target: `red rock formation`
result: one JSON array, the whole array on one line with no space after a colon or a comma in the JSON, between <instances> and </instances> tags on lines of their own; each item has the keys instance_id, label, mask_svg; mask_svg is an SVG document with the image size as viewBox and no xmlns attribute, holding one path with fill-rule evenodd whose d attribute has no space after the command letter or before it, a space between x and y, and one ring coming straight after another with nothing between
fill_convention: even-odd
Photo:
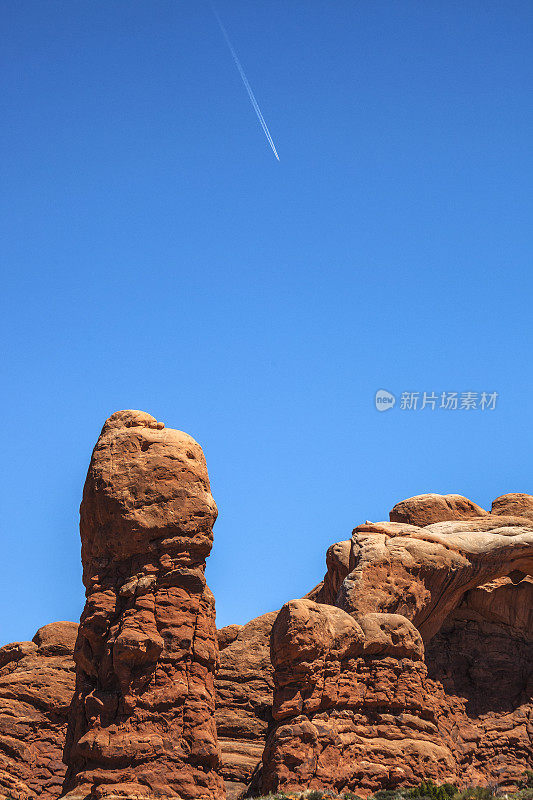
<instances>
[{"instance_id":1,"label":"red rock formation","mask_svg":"<svg viewBox=\"0 0 533 800\"><path fill-rule=\"evenodd\" d=\"M278 612L270 612L242 626L229 626L219 631L220 663L216 678L216 723L222 758L220 771L225 780L226 790L229 800L239 795L247 788L260 764L268 729L272 716L273 671L270 658L270 633Z\"/></svg>"},{"instance_id":2,"label":"red rock formation","mask_svg":"<svg viewBox=\"0 0 533 800\"><path fill-rule=\"evenodd\" d=\"M420 635L409 621L396 615L371 614L357 621L341 609L302 600L289 602L281 610L272 631L272 659L275 669L274 719L279 723L269 738L264 754L263 791L295 790L307 787L339 791L348 789L366 793L385 785L390 787L427 777L443 781L453 777L455 764L451 750L443 741L438 729L438 717L445 707L443 691L428 681Z\"/></svg>"},{"instance_id":3,"label":"red rock formation","mask_svg":"<svg viewBox=\"0 0 533 800\"><path fill-rule=\"evenodd\" d=\"M138 411L124 411L113 414L106 422L92 455L81 505L81 526L83 574L87 600L81 619L75 653L77 679L65 752L69 768L64 788L69 800L178 796L184 800L210 800L223 796L223 782L218 773L219 755L214 718L214 674L217 656L214 601L204 578L205 560L212 546L212 528L218 512L211 494L204 456L199 445L187 434L166 428L149 415Z\"/></svg>"},{"instance_id":4,"label":"red rock formation","mask_svg":"<svg viewBox=\"0 0 533 800\"><path fill-rule=\"evenodd\" d=\"M327 598L342 609L305 600L286 603L274 624L271 643L275 686L273 716L277 723L269 735L263 758L263 791L313 788L356 791L365 795L377 789L412 784L427 778L465 785L472 782L510 784L527 768L533 767L533 609L532 580L523 576L533 574L533 523L525 517L529 500L494 502L500 513L488 514L463 497L426 495L397 505L389 523L366 523L355 528L349 554L343 560L351 566L338 591L323 593L328 579L308 596ZM336 587L338 570L332 565L329 584Z\"/></svg>"},{"instance_id":5,"label":"red rock formation","mask_svg":"<svg viewBox=\"0 0 533 800\"><path fill-rule=\"evenodd\" d=\"M335 605L337 600L337 595L344 580L354 566L352 554L352 540L337 542L329 547L326 554L326 562L327 570L323 580L306 595L306 598L316 602L331 605Z\"/></svg>"},{"instance_id":6,"label":"red rock formation","mask_svg":"<svg viewBox=\"0 0 533 800\"><path fill-rule=\"evenodd\" d=\"M108 419L92 455L81 508L82 558L87 599L72 661L75 623L57 623L41 628L31 642L15 643L0 649L0 797L57 799L65 769L61 762L68 707L72 695L64 755L69 766L63 790L69 800L223 800L225 785L231 800L247 789L257 792L313 788L368 793L430 778L438 782L511 784L533 761L533 579L533 497L519 493L496 498L490 514L461 496L421 495L396 505L389 521L358 525L350 540L329 547L325 579L305 597L243 625L227 626L216 634L214 601L203 576L216 514L203 454L196 441L141 412L123 411Z\"/></svg>"},{"instance_id":7,"label":"red rock formation","mask_svg":"<svg viewBox=\"0 0 533 800\"><path fill-rule=\"evenodd\" d=\"M412 621L427 641L439 630L445 618L459 603L466 591L482 584L510 574L533 574L533 526L524 518L486 515L476 519L438 523L408 531L391 533L390 529L384 526L369 532L356 528L353 535L355 566L343 582L337 603L356 616L375 611L402 614Z\"/></svg>"},{"instance_id":8,"label":"red rock formation","mask_svg":"<svg viewBox=\"0 0 533 800\"><path fill-rule=\"evenodd\" d=\"M269 728L272 722L273 672L270 656L270 639L272 627L278 611L265 614L244 625L230 625L217 631L220 654L220 664L215 683L216 691L216 714L217 728L222 757L221 773L224 778L228 800L238 797L245 791L254 794L259 793L262 780L262 756ZM322 581L305 596L310 599L333 605L343 580L350 571L352 542L348 540L334 544L328 550L326 556L327 571Z\"/></svg>"},{"instance_id":9,"label":"red rock formation","mask_svg":"<svg viewBox=\"0 0 533 800\"><path fill-rule=\"evenodd\" d=\"M50 800L58 798L65 771L62 756L67 724L68 711L75 684L74 663L72 657L78 626L71 622L57 622L45 626L38 630L32 642L17 642L0 648L0 795L23 800L34 797Z\"/></svg>"}]
</instances>

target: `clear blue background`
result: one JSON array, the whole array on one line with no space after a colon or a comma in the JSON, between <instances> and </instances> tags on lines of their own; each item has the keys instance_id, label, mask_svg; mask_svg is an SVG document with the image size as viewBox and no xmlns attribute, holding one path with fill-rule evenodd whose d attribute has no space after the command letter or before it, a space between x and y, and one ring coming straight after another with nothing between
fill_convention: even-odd
<instances>
[{"instance_id":1,"label":"clear blue background","mask_svg":"<svg viewBox=\"0 0 533 800\"><path fill-rule=\"evenodd\" d=\"M485 506L504 491L532 491L532 275L533 5L528 1L488 0L218 0L220 12L270 127L282 161L274 159L207 2L169 0L5 0L1 12L1 226L3 350L0 601L0 643L31 637L39 626L56 619L77 619L83 605L77 511L91 450L106 417L119 408L139 408L193 435L204 447L220 514L207 576L217 599L219 625L242 622L304 593L323 576L325 548L365 519L384 519L397 500L426 491L463 493ZM381 387L393 391L498 391L495 411L375 411L374 392Z\"/></svg>"}]
</instances>

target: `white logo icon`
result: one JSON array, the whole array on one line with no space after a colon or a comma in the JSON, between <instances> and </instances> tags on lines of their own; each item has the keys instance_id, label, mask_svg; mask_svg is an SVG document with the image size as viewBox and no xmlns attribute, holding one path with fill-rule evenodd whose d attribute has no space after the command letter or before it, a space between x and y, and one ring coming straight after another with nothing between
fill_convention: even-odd
<instances>
[{"instance_id":1,"label":"white logo icon","mask_svg":"<svg viewBox=\"0 0 533 800\"><path fill-rule=\"evenodd\" d=\"M393 408L395 404L396 400L395 396L391 393L383 389L381 389L376 392L375 399L375 405L377 410L381 412L386 411Z\"/></svg>"}]
</instances>

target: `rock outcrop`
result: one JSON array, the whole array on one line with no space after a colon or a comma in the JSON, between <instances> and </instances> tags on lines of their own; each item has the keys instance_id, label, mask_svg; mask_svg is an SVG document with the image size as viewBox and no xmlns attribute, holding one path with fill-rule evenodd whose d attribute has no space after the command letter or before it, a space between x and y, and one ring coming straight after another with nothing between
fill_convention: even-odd
<instances>
[{"instance_id":1,"label":"rock outcrop","mask_svg":"<svg viewBox=\"0 0 533 800\"><path fill-rule=\"evenodd\" d=\"M216 722L221 754L221 773L224 778L228 800L238 796L248 787L254 776L256 785L259 779L256 774L260 766L268 730L272 719L273 670L270 657L270 638L272 626L279 612L272 612L261 616L242 626L229 626L218 631L220 662L216 678Z\"/></svg>"},{"instance_id":2,"label":"rock outcrop","mask_svg":"<svg viewBox=\"0 0 533 800\"><path fill-rule=\"evenodd\" d=\"M354 565L353 558L353 549L351 540L346 540L334 544L329 547L326 554L326 562L327 570L322 581L308 593L305 597L316 602L331 605L336 604L338 594L344 580L350 572Z\"/></svg>"},{"instance_id":3,"label":"rock outcrop","mask_svg":"<svg viewBox=\"0 0 533 800\"><path fill-rule=\"evenodd\" d=\"M355 567L343 582L338 603L351 614L358 615L374 611L402 614L412 621L427 641L440 629L444 620L468 590L513 573L518 575L533 574L533 528L526 519L486 515L475 519L431 524L415 531L391 533L385 529L369 533L356 527L354 534Z\"/></svg>"},{"instance_id":4,"label":"rock outcrop","mask_svg":"<svg viewBox=\"0 0 533 800\"><path fill-rule=\"evenodd\" d=\"M263 791L298 789L304 787L339 791L350 790L367 793L383 786L392 787L404 783L415 783L421 776L445 781L454 775L454 757L443 741L438 728L439 714L446 711L443 690L428 681L420 634L404 616L372 613L357 620L341 609L304 600L288 602L280 612L272 632L272 659L275 670L274 717L278 724L269 738L264 754Z\"/></svg>"},{"instance_id":5,"label":"rock outcrop","mask_svg":"<svg viewBox=\"0 0 533 800\"><path fill-rule=\"evenodd\" d=\"M59 796L65 771L62 757L67 725L68 712L75 685L73 654L78 625L72 622L56 622L39 629L31 642L16 642L0 648L0 798L9 797L15 800L27 800L31 797L54 800Z\"/></svg>"},{"instance_id":6,"label":"rock outcrop","mask_svg":"<svg viewBox=\"0 0 533 800\"><path fill-rule=\"evenodd\" d=\"M246 792L251 795L260 793L262 782L262 757L268 733L272 724L272 709L274 684L270 650L271 631L278 614L276 610L263 615L243 625L230 625L218 630L220 661L215 683L216 691L216 719L221 755L221 773L224 779L228 800L232 800ZM326 553L327 570L323 580L306 595L307 599L335 606L335 601L343 581L350 571L352 546L351 539L333 544Z\"/></svg>"},{"instance_id":7,"label":"rock outcrop","mask_svg":"<svg viewBox=\"0 0 533 800\"><path fill-rule=\"evenodd\" d=\"M462 496L422 495L394 506L390 522L366 523L355 528L348 553L345 545L337 546L350 570L339 582L339 559L328 558L329 576L304 600L288 602L281 610L272 629L271 652L274 674L273 725L263 756L263 791L310 788L356 791L365 795L377 789L413 784L427 778L464 785L492 781L501 785L512 784L533 762L533 582L527 576L533 575L533 521L526 516L529 506L528 495L511 495L496 500L491 515Z\"/></svg>"},{"instance_id":8,"label":"rock outcrop","mask_svg":"<svg viewBox=\"0 0 533 800\"><path fill-rule=\"evenodd\" d=\"M170 797L178 796L184 800L212 800L223 796L223 784L219 772L219 754L214 717L214 675L217 658L214 600L204 578L205 560L211 549L217 509L210 488L205 459L200 446L187 434L167 428L148 414L138 411L117 412L107 420L92 455L80 509L83 573L87 600L81 619L75 650L76 683L64 756L69 766L64 788L69 800Z\"/></svg>"}]
</instances>

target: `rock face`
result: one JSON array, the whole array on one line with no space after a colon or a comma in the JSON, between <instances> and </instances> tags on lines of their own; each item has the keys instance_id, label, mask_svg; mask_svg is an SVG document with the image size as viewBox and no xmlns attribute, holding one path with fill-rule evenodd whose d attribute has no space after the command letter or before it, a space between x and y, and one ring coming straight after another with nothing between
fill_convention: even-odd
<instances>
[{"instance_id":1,"label":"rock face","mask_svg":"<svg viewBox=\"0 0 533 800\"><path fill-rule=\"evenodd\" d=\"M262 791L294 790L309 787L362 793L416 783L425 778L465 785L492 781L508 785L533 764L533 581L526 576L533 574L533 520L528 519L529 495L508 495L495 501L491 515L462 496L423 495L400 503L391 511L391 522L362 524L354 530L349 552L343 542L328 551L328 576L305 600L291 601L282 608L274 624L271 639L271 655L274 668L273 716L275 723L269 735L263 758Z\"/></svg>"},{"instance_id":2,"label":"rock face","mask_svg":"<svg viewBox=\"0 0 533 800\"><path fill-rule=\"evenodd\" d=\"M220 770L224 779L228 800L232 800L247 791L249 795L259 794L262 782L262 757L269 730L272 725L272 709L274 684L270 650L271 630L278 615L278 611L265 614L244 625L230 625L218 631L220 662L215 682L216 692L216 721L222 760ZM328 550L326 556L327 571L322 581L307 594L306 598L333 605L343 580L350 571L352 542L348 540L334 544Z\"/></svg>"},{"instance_id":3,"label":"rock face","mask_svg":"<svg viewBox=\"0 0 533 800\"><path fill-rule=\"evenodd\" d=\"M39 629L31 642L17 642L0 648L0 797L7 796L19 800L35 797L51 800L59 796L65 770L62 757L67 725L68 711L75 684L73 653L78 625L72 622L56 622Z\"/></svg>"},{"instance_id":4,"label":"rock face","mask_svg":"<svg viewBox=\"0 0 533 800\"><path fill-rule=\"evenodd\" d=\"M236 797L246 789L260 765L267 733L272 717L273 670L270 657L270 636L272 627L278 612L270 612L242 626L229 626L218 631L220 663L216 679L216 722L222 758L220 771L225 781L228 799Z\"/></svg>"},{"instance_id":5,"label":"rock face","mask_svg":"<svg viewBox=\"0 0 533 800\"><path fill-rule=\"evenodd\" d=\"M464 715L458 727L458 738L454 744L458 762L466 769L471 782L497 783L518 777L533 760L533 581L528 577L516 585L505 578L467 592L460 604L448 617L440 630L427 646L426 661L430 676L442 684L447 696L447 702L452 708L464 703Z\"/></svg>"},{"instance_id":6,"label":"rock face","mask_svg":"<svg viewBox=\"0 0 533 800\"><path fill-rule=\"evenodd\" d=\"M184 800L210 800L223 796L223 782L218 772L219 754L214 718L214 675L217 658L214 600L204 578L205 560L211 549L217 509L211 493L204 455L199 445L187 434L169 429L149 415L138 411L115 412L106 422L93 452L80 507L83 575L87 598L75 647L76 687L71 709L65 756L69 769L63 788L70 800L179 796Z\"/></svg>"},{"instance_id":7,"label":"rock face","mask_svg":"<svg viewBox=\"0 0 533 800\"><path fill-rule=\"evenodd\" d=\"M338 593L344 580L354 566L352 555L353 550L351 540L337 542L329 547L326 554L326 562L327 570L323 580L313 589L305 597L316 602L335 606Z\"/></svg>"},{"instance_id":8,"label":"rock face","mask_svg":"<svg viewBox=\"0 0 533 800\"><path fill-rule=\"evenodd\" d=\"M427 641L438 631L447 615L457 606L465 592L475 587L515 572L519 575L533 574L533 527L526 519L487 515L471 520L435 523L408 533L384 531L369 533L356 528L354 535L355 567L343 582L338 603L351 614L358 615L374 611L402 614L412 621Z\"/></svg>"},{"instance_id":9,"label":"rock face","mask_svg":"<svg viewBox=\"0 0 533 800\"><path fill-rule=\"evenodd\" d=\"M221 755L221 773L224 779L228 800L237 797L246 791L252 795L260 793L262 781L262 756L269 730L272 725L273 681L273 670L270 653L270 642L272 627L278 615L278 611L265 614L244 625L230 625L218 630L218 642L220 654L220 663L215 682L216 692L216 719ZM307 594L306 598L333 605L343 581L350 571L352 546L351 539L331 545L326 554L327 571L322 581Z\"/></svg>"}]
</instances>

